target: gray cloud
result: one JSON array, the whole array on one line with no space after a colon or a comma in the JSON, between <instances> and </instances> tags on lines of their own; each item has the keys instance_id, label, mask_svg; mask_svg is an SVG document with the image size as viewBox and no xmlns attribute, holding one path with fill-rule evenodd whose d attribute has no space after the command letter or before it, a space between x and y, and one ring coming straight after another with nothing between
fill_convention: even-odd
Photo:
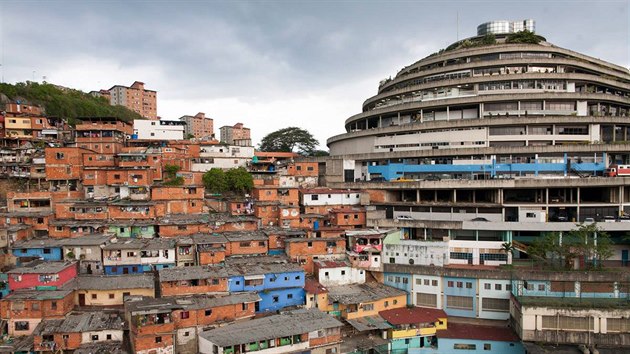
<instances>
[{"instance_id":1,"label":"gray cloud","mask_svg":"<svg viewBox=\"0 0 630 354\"><path fill-rule=\"evenodd\" d=\"M60 1L0 2L0 17L4 50L3 71L7 81L30 80L34 69L39 77L46 74L52 82L90 90L141 80L151 89L158 90L158 112L170 118L203 110L212 115L201 103L235 100L244 104L242 112L230 112L238 117L224 117L234 122L241 121L254 127L261 120L259 135L284 127L273 125L272 117L289 116L287 112L270 113L265 107L283 108L282 102L291 102L294 116L320 120L316 133L321 142L333 131L339 132L347 115L359 112L363 100L376 91L379 78L395 75L398 70L448 45L457 39L457 13L459 13L459 39L474 35L478 24L493 19L536 19L538 31L552 43L624 66L630 66L628 0L591 2L583 1L462 1L456 2L434 1L236 1L179 1L175 2L115 1ZM309 104L325 105L322 96L326 98L332 107L346 107L337 113L325 109L327 117L317 115L323 109ZM310 102L307 97L319 97Z\"/></svg>"}]
</instances>

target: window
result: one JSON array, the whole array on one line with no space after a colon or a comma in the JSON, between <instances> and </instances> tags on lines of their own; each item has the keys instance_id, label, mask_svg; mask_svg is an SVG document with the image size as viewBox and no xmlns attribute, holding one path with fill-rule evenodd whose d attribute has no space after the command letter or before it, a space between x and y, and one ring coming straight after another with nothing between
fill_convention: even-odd
<instances>
[{"instance_id":1,"label":"window","mask_svg":"<svg viewBox=\"0 0 630 354\"><path fill-rule=\"evenodd\" d=\"M56 301L52 301L51 304L51 308L52 310L56 310L57 308L57 303Z\"/></svg>"},{"instance_id":2,"label":"window","mask_svg":"<svg viewBox=\"0 0 630 354\"><path fill-rule=\"evenodd\" d=\"M65 157L64 153L57 153L56 155L56 159L59 160L64 159Z\"/></svg>"},{"instance_id":3,"label":"window","mask_svg":"<svg viewBox=\"0 0 630 354\"><path fill-rule=\"evenodd\" d=\"M363 310L366 311L370 311L374 310L374 305L372 304L364 304L363 306Z\"/></svg>"},{"instance_id":4,"label":"window","mask_svg":"<svg viewBox=\"0 0 630 354\"><path fill-rule=\"evenodd\" d=\"M29 322L25 321L16 321L15 324L15 330L18 331L25 331L29 330Z\"/></svg>"},{"instance_id":5,"label":"window","mask_svg":"<svg viewBox=\"0 0 630 354\"><path fill-rule=\"evenodd\" d=\"M287 299L293 299L293 294L287 294Z\"/></svg>"},{"instance_id":6,"label":"window","mask_svg":"<svg viewBox=\"0 0 630 354\"><path fill-rule=\"evenodd\" d=\"M484 298L482 300L482 309L486 311L504 312L508 312L509 310L509 299Z\"/></svg>"},{"instance_id":7,"label":"window","mask_svg":"<svg viewBox=\"0 0 630 354\"><path fill-rule=\"evenodd\" d=\"M98 341L99 339L99 335L94 334L91 336L91 340L94 341Z\"/></svg>"},{"instance_id":8,"label":"window","mask_svg":"<svg viewBox=\"0 0 630 354\"><path fill-rule=\"evenodd\" d=\"M40 309L40 303L33 303L32 306L32 310L36 311Z\"/></svg>"},{"instance_id":9,"label":"window","mask_svg":"<svg viewBox=\"0 0 630 354\"><path fill-rule=\"evenodd\" d=\"M408 284L408 281L409 279L405 277L403 278L402 279L402 283L404 284Z\"/></svg>"},{"instance_id":10,"label":"window","mask_svg":"<svg viewBox=\"0 0 630 354\"><path fill-rule=\"evenodd\" d=\"M319 196L317 195L311 195L311 200L313 201L317 201Z\"/></svg>"},{"instance_id":11,"label":"window","mask_svg":"<svg viewBox=\"0 0 630 354\"><path fill-rule=\"evenodd\" d=\"M279 301L279 296L273 296L272 301L274 303L278 303Z\"/></svg>"},{"instance_id":12,"label":"window","mask_svg":"<svg viewBox=\"0 0 630 354\"><path fill-rule=\"evenodd\" d=\"M466 282L466 288L468 289L472 289L472 282Z\"/></svg>"},{"instance_id":13,"label":"window","mask_svg":"<svg viewBox=\"0 0 630 354\"><path fill-rule=\"evenodd\" d=\"M112 339L112 335L111 334L107 334L106 337L107 340L111 340Z\"/></svg>"},{"instance_id":14,"label":"window","mask_svg":"<svg viewBox=\"0 0 630 354\"><path fill-rule=\"evenodd\" d=\"M451 288L454 287L454 282L452 281L448 281L447 284L447 286Z\"/></svg>"},{"instance_id":15,"label":"window","mask_svg":"<svg viewBox=\"0 0 630 354\"><path fill-rule=\"evenodd\" d=\"M491 284L489 283L485 283L484 285L484 289L487 290L491 290Z\"/></svg>"},{"instance_id":16,"label":"window","mask_svg":"<svg viewBox=\"0 0 630 354\"><path fill-rule=\"evenodd\" d=\"M435 294L423 293L416 293L416 304L419 306L433 307L434 309L437 305L437 295Z\"/></svg>"},{"instance_id":17,"label":"window","mask_svg":"<svg viewBox=\"0 0 630 354\"><path fill-rule=\"evenodd\" d=\"M190 311L182 311L181 314L181 319L188 319L190 315L189 312Z\"/></svg>"},{"instance_id":18,"label":"window","mask_svg":"<svg viewBox=\"0 0 630 354\"><path fill-rule=\"evenodd\" d=\"M472 310L473 308L473 298L471 297L457 296L448 296L447 299L447 308L453 309Z\"/></svg>"},{"instance_id":19,"label":"window","mask_svg":"<svg viewBox=\"0 0 630 354\"><path fill-rule=\"evenodd\" d=\"M502 284L495 284L495 290L500 291L502 290Z\"/></svg>"},{"instance_id":20,"label":"window","mask_svg":"<svg viewBox=\"0 0 630 354\"><path fill-rule=\"evenodd\" d=\"M207 309L204 311L204 315L206 316L210 316L212 313L212 309Z\"/></svg>"},{"instance_id":21,"label":"window","mask_svg":"<svg viewBox=\"0 0 630 354\"><path fill-rule=\"evenodd\" d=\"M432 286L438 286L438 280L432 280Z\"/></svg>"},{"instance_id":22,"label":"window","mask_svg":"<svg viewBox=\"0 0 630 354\"><path fill-rule=\"evenodd\" d=\"M265 242L264 241L260 241L259 243L259 247L260 246L264 247L265 246Z\"/></svg>"},{"instance_id":23,"label":"window","mask_svg":"<svg viewBox=\"0 0 630 354\"><path fill-rule=\"evenodd\" d=\"M47 248L46 247L43 251L44 254L51 254L51 249Z\"/></svg>"},{"instance_id":24,"label":"window","mask_svg":"<svg viewBox=\"0 0 630 354\"><path fill-rule=\"evenodd\" d=\"M97 294L91 294L91 299L97 299Z\"/></svg>"},{"instance_id":25,"label":"window","mask_svg":"<svg viewBox=\"0 0 630 354\"><path fill-rule=\"evenodd\" d=\"M457 344L457 343L453 345L453 349L462 350L476 350L476 345L474 344Z\"/></svg>"},{"instance_id":26,"label":"window","mask_svg":"<svg viewBox=\"0 0 630 354\"><path fill-rule=\"evenodd\" d=\"M429 285L430 281L429 279L424 279L424 285L427 286Z\"/></svg>"},{"instance_id":27,"label":"window","mask_svg":"<svg viewBox=\"0 0 630 354\"><path fill-rule=\"evenodd\" d=\"M384 307L386 307L386 309L389 305L389 301L385 301L384 303Z\"/></svg>"},{"instance_id":28,"label":"window","mask_svg":"<svg viewBox=\"0 0 630 354\"><path fill-rule=\"evenodd\" d=\"M311 248L313 245L314 244L310 241L308 242L307 243L307 247Z\"/></svg>"},{"instance_id":29,"label":"window","mask_svg":"<svg viewBox=\"0 0 630 354\"><path fill-rule=\"evenodd\" d=\"M162 341L162 337L160 336L156 336L155 339L155 343L161 343Z\"/></svg>"},{"instance_id":30,"label":"window","mask_svg":"<svg viewBox=\"0 0 630 354\"><path fill-rule=\"evenodd\" d=\"M484 343L484 350L492 350L491 344L489 343Z\"/></svg>"},{"instance_id":31,"label":"window","mask_svg":"<svg viewBox=\"0 0 630 354\"><path fill-rule=\"evenodd\" d=\"M298 275L299 276L295 276L295 280L300 280L301 277Z\"/></svg>"},{"instance_id":32,"label":"window","mask_svg":"<svg viewBox=\"0 0 630 354\"><path fill-rule=\"evenodd\" d=\"M538 284L538 291L545 291L545 284Z\"/></svg>"},{"instance_id":33,"label":"window","mask_svg":"<svg viewBox=\"0 0 630 354\"><path fill-rule=\"evenodd\" d=\"M463 288L463 282L459 281L457 283L457 288Z\"/></svg>"},{"instance_id":34,"label":"window","mask_svg":"<svg viewBox=\"0 0 630 354\"><path fill-rule=\"evenodd\" d=\"M107 294L109 295L109 299L114 299L115 298L115 294L113 293L109 293L111 294Z\"/></svg>"}]
</instances>

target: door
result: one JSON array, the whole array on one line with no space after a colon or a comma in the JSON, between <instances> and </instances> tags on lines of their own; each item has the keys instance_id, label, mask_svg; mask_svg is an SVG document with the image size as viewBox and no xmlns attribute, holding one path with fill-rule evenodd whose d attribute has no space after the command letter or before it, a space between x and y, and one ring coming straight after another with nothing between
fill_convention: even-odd
<instances>
[{"instance_id":1,"label":"door","mask_svg":"<svg viewBox=\"0 0 630 354\"><path fill-rule=\"evenodd\" d=\"M627 250L622 250L622 266L626 266L628 265L629 257L629 251Z\"/></svg>"},{"instance_id":2,"label":"door","mask_svg":"<svg viewBox=\"0 0 630 354\"><path fill-rule=\"evenodd\" d=\"M79 294L79 306L85 306L85 294Z\"/></svg>"}]
</instances>

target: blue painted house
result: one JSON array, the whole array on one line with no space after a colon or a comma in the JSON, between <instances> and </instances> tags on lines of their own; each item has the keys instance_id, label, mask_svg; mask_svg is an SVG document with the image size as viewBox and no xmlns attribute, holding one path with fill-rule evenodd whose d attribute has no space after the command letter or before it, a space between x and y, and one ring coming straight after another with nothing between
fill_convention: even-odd
<instances>
[{"instance_id":1,"label":"blue painted house","mask_svg":"<svg viewBox=\"0 0 630 354\"><path fill-rule=\"evenodd\" d=\"M10 292L9 284L8 279L8 275L5 273L0 273L0 298L3 298L7 296Z\"/></svg>"},{"instance_id":2,"label":"blue painted house","mask_svg":"<svg viewBox=\"0 0 630 354\"><path fill-rule=\"evenodd\" d=\"M304 290L305 280L305 272L299 265L286 262L286 258L264 257L248 257L227 261L225 268L228 274L228 292L257 292L261 299L256 305L256 313L276 311L286 307L305 305L305 294Z\"/></svg>"},{"instance_id":3,"label":"blue painted house","mask_svg":"<svg viewBox=\"0 0 630 354\"><path fill-rule=\"evenodd\" d=\"M175 258L175 239L139 239L135 238L127 239L122 239L116 238L103 247L103 259L104 273L107 275L138 274L166 268L174 267L176 263Z\"/></svg>"},{"instance_id":4,"label":"blue painted house","mask_svg":"<svg viewBox=\"0 0 630 354\"><path fill-rule=\"evenodd\" d=\"M446 277L443 278L443 288L444 296L443 309L449 316L468 317L475 318L477 313L477 279L472 278Z\"/></svg>"},{"instance_id":5,"label":"blue painted house","mask_svg":"<svg viewBox=\"0 0 630 354\"><path fill-rule=\"evenodd\" d=\"M508 327L499 327L485 326L473 324L463 324L450 322L447 330L437 330L437 342L431 348L414 348L408 350L408 354L516 354L526 354L525 349L517 335Z\"/></svg>"},{"instance_id":6,"label":"blue painted house","mask_svg":"<svg viewBox=\"0 0 630 354\"><path fill-rule=\"evenodd\" d=\"M21 265L20 258L25 258L29 261L35 259L40 259L46 261L61 261L63 258L62 250L63 244L63 239L40 238L42 239L36 239L17 241L11 246L11 251L14 256L17 257L17 266Z\"/></svg>"},{"instance_id":7,"label":"blue painted house","mask_svg":"<svg viewBox=\"0 0 630 354\"><path fill-rule=\"evenodd\" d=\"M408 273L394 273L384 272L384 284L389 286L403 290L407 292L407 304L412 304L413 302L411 297L412 295L412 275Z\"/></svg>"}]
</instances>

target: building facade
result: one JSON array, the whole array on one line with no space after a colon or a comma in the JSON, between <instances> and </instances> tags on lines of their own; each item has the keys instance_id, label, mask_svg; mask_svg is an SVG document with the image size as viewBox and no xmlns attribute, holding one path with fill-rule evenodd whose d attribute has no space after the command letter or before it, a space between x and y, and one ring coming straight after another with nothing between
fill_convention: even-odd
<instances>
[{"instance_id":1,"label":"building facade","mask_svg":"<svg viewBox=\"0 0 630 354\"><path fill-rule=\"evenodd\" d=\"M193 116L186 115L179 118L181 121L186 123L185 128L185 136L187 137L191 136L197 139L206 140L215 140L213 119L204 115L206 113L200 112Z\"/></svg>"},{"instance_id":2,"label":"building facade","mask_svg":"<svg viewBox=\"0 0 630 354\"><path fill-rule=\"evenodd\" d=\"M133 111L148 119L154 120L158 120L157 111L157 92L153 90L148 90L144 88L144 82L136 81L130 86L116 85L108 90L94 91L92 93L109 99L111 105L119 105L124 106Z\"/></svg>"}]
</instances>

